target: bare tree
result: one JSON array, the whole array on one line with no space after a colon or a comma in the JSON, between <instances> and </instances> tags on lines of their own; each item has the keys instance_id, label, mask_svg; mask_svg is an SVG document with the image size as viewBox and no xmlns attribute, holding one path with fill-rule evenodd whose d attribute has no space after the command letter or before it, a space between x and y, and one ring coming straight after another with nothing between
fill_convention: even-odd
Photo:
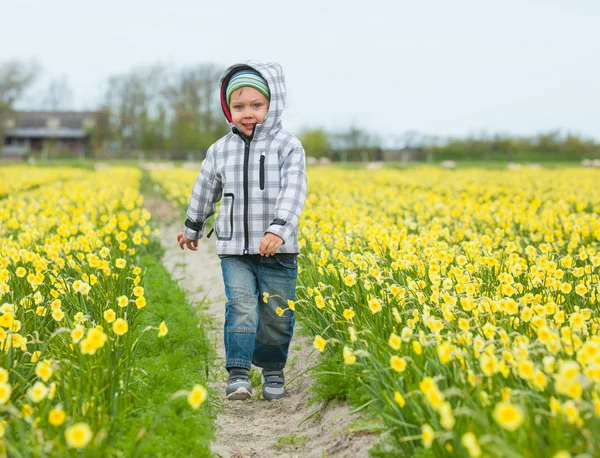
<instances>
[{"instance_id":1,"label":"bare tree","mask_svg":"<svg viewBox=\"0 0 600 458\"><path fill-rule=\"evenodd\" d=\"M146 129L153 112L158 110L156 104L161 88L165 70L160 64L156 66L137 68L126 74L114 76L110 78L106 95L106 104L110 109L112 120L112 125L115 126L117 138L121 141L124 149L130 151L135 150L141 147Z\"/></svg>"},{"instance_id":2,"label":"bare tree","mask_svg":"<svg viewBox=\"0 0 600 458\"><path fill-rule=\"evenodd\" d=\"M361 160L365 162L374 159L381 158L382 154L380 147L382 143L382 138L375 134L369 132L352 124L347 130L330 135L331 143L335 153L335 157L344 162L351 160Z\"/></svg>"},{"instance_id":3,"label":"bare tree","mask_svg":"<svg viewBox=\"0 0 600 458\"><path fill-rule=\"evenodd\" d=\"M49 85L45 96L42 103L42 108L51 111L55 111L68 109L70 107L72 99L72 93L66 75L60 77L52 80Z\"/></svg>"},{"instance_id":4,"label":"bare tree","mask_svg":"<svg viewBox=\"0 0 600 458\"><path fill-rule=\"evenodd\" d=\"M222 69L212 64L202 64L197 66L185 68L179 72L172 75L171 80L163 92L168 102L171 116L171 147L176 151L182 152L197 149L205 151L217 138L225 133L225 125L220 117L215 113L218 109L218 86L217 82Z\"/></svg>"},{"instance_id":5,"label":"bare tree","mask_svg":"<svg viewBox=\"0 0 600 458\"><path fill-rule=\"evenodd\" d=\"M199 152L204 153L213 142L226 133L227 126L219 112L218 78L222 70L213 64L202 64L168 72L162 65L138 68L124 74L114 76L109 79L104 103L110 111L111 138L119 141L124 152L138 150L159 152L168 149L181 156L186 154L190 155Z\"/></svg>"},{"instance_id":6,"label":"bare tree","mask_svg":"<svg viewBox=\"0 0 600 458\"><path fill-rule=\"evenodd\" d=\"M37 76L40 70L39 65L34 62L24 63L17 60L11 60L0 64L0 148L3 144L4 140L4 131L7 120L13 111L14 103L18 101L22 96L24 92L33 82Z\"/></svg>"}]
</instances>

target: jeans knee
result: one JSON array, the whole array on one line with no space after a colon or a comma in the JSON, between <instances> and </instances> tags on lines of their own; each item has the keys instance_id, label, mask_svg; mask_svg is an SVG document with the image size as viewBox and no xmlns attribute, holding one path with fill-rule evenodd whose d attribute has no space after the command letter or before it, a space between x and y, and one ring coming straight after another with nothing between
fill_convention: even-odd
<instances>
[{"instance_id":1,"label":"jeans knee","mask_svg":"<svg viewBox=\"0 0 600 458\"><path fill-rule=\"evenodd\" d=\"M258 309L257 298L250 296L234 298L226 302L226 309L225 313L226 325L229 332L256 332L256 328L258 324Z\"/></svg>"},{"instance_id":2,"label":"jeans knee","mask_svg":"<svg viewBox=\"0 0 600 458\"><path fill-rule=\"evenodd\" d=\"M262 343L270 345L279 345L289 343L292 339L295 320L293 317L276 317L261 315L258 327L256 339Z\"/></svg>"}]
</instances>

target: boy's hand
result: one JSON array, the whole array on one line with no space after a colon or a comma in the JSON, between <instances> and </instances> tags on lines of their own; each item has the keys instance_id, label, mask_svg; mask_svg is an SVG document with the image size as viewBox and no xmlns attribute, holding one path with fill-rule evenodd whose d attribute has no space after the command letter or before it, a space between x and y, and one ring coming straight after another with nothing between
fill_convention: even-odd
<instances>
[{"instance_id":1,"label":"boy's hand","mask_svg":"<svg viewBox=\"0 0 600 458\"><path fill-rule=\"evenodd\" d=\"M268 257L274 255L279 248L283 242L282 238L272 233L266 233L261 240L259 248L260 254Z\"/></svg>"},{"instance_id":2,"label":"boy's hand","mask_svg":"<svg viewBox=\"0 0 600 458\"><path fill-rule=\"evenodd\" d=\"M177 236L177 241L180 246L181 250L184 250L184 246L187 246L187 248L193 251L197 251L198 249L198 240L191 240L187 238L184 234L184 230L182 228L182 230Z\"/></svg>"}]
</instances>

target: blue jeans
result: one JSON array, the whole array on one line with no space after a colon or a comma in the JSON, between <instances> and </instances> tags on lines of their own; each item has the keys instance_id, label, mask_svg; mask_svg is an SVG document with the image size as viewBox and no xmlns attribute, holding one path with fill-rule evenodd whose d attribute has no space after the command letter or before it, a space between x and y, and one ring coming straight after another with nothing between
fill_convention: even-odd
<instances>
[{"instance_id":1,"label":"blue jeans","mask_svg":"<svg viewBox=\"0 0 600 458\"><path fill-rule=\"evenodd\" d=\"M296 282L298 269L297 264L297 254L282 254L269 257L258 255L228 256L220 258L227 300L225 313L224 336L226 355L226 368L239 367L250 369L251 364L269 370L280 370L285 367L290 342L292 338L295 321L294 312L288 309L287 301L295 299ZM285 311L281 317L276 314L277 306ZM264 291L270 295L266 303L262 300Z\"/></svg>"}]
</instances>

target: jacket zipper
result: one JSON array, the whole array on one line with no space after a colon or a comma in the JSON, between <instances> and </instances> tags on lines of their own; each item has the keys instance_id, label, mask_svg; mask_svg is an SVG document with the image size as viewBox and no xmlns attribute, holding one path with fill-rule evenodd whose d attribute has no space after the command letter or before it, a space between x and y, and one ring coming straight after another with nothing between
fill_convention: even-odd
<instances>
[{"instance_id":1,"label":"jacket zipper","mask_svg":"<svg viewBox=\"0 0 600 458\"><path fill-rule=\"evenodd\" d=\"M244 142L245 146L244 153L244 237L245 241L243 253L244 255L249 254L249 230L248 215L249 187L248 183L249 179L248 175L250 144L254 133L253 131L252 137L247 137L242 134L237 127L232 128L233 133L239 135Z\"/></svg>"},{"instance_id":2,"label":"jacket zipper","mask_svg":"<svg viewBox=\"0 0 600 458\"><path fill-rule=\"evenodd\" d=\"M245 244L243 253L244 255L249 254L249 230L248 215L249 187L248 183L249 179L248 175L250 146L251 138L244 138L245 147L244 166L244 230Z\"/></svg>"}]
</instances>

